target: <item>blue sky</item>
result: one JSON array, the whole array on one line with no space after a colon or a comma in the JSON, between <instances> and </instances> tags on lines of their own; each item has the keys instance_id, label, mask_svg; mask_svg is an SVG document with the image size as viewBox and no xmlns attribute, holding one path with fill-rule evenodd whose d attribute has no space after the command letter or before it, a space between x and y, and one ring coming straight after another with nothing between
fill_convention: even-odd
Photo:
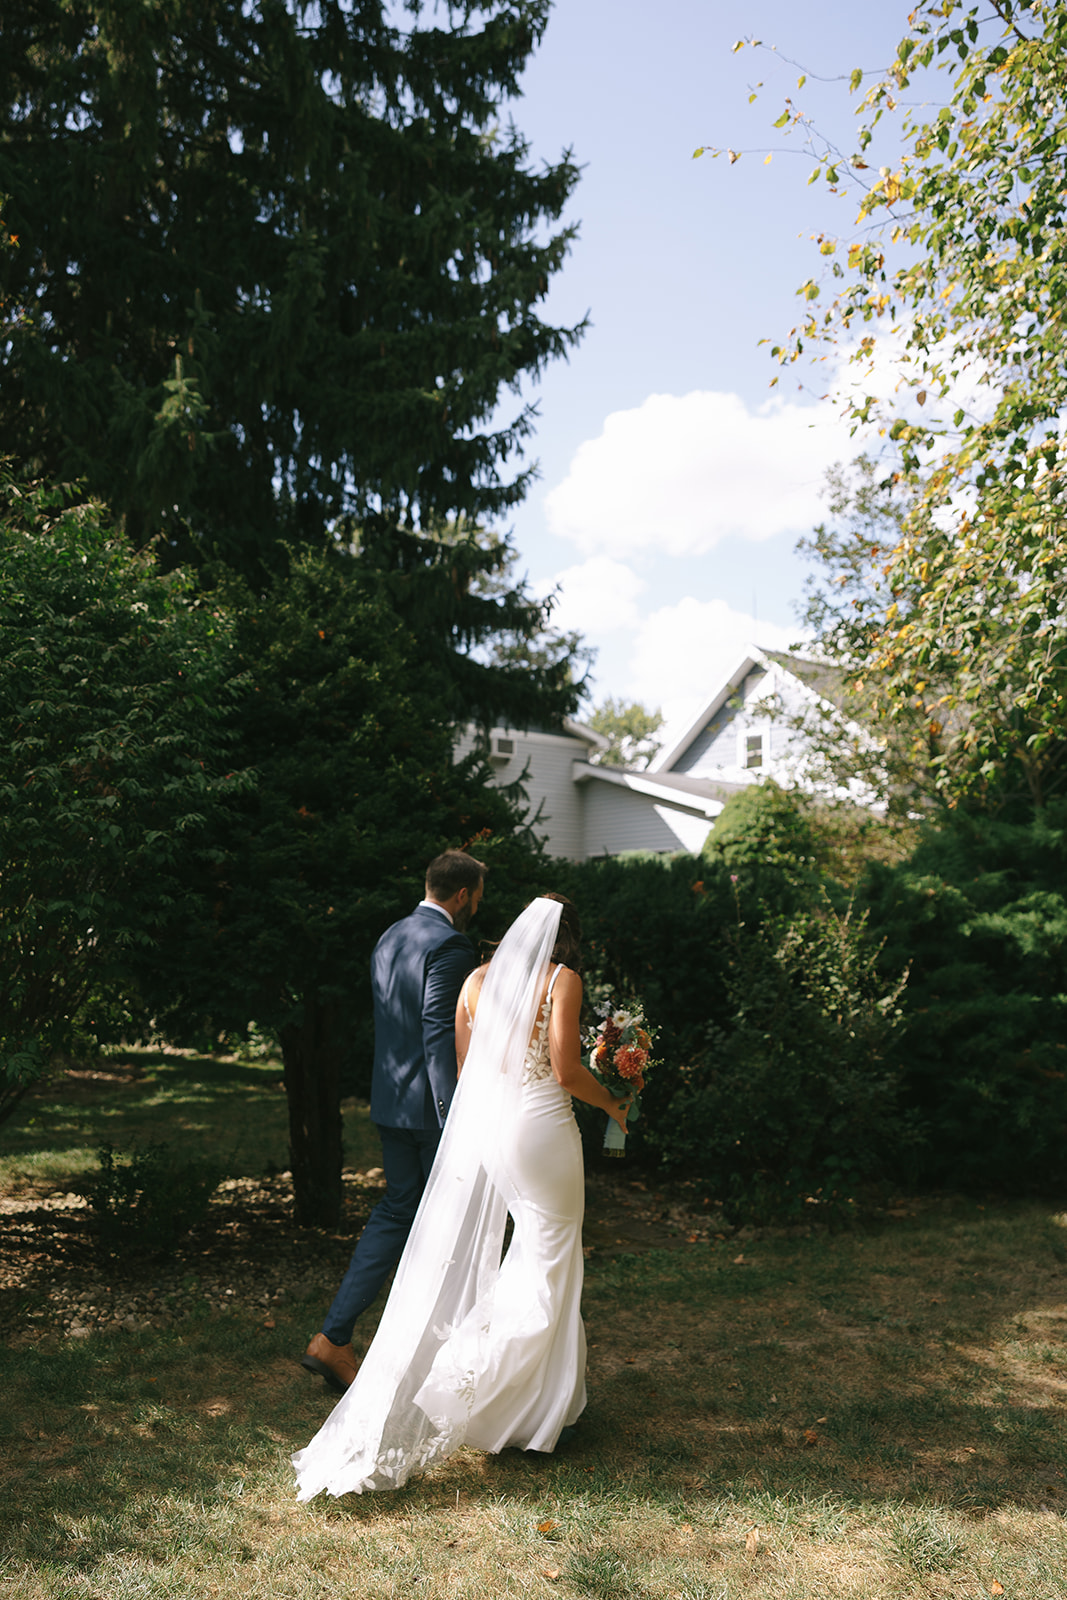
<instances>
[{"instance_id":1,"label":"blue sky","mask_svg":"<svg viewBox=\"0 0 1067 1600\"><path fill-rule=\"evenodd\" d=\"M789 95L850 149L857 97L849 98L846 78L856 66L878 77L906 29L906 4L824 0L814 7L759 0L740 7L715 0L559 0L511 113L538 160L554 160L569 145L585 170L568 215L581 224L580 237L546 304L549 318L565 324L589 312L593 325L570 362L553 364L530 394L540 402L540 423L530 451L540 459L541 478L510 522L524 567L539 592L562 583L561 624L579 627L598 651L593 700L612 694L662 706L673 734L682 731L751 639L777 647L797 636L796 611L806 569L794 553L795 540L818 520L825 466L859 451L818 393L831 372L805 373L809 388L798 391L795 370L769 389L777 369L758 340L785 336L801 312L795 289L821 266L812 233L850 234L857 203L806 183L813 162L771 125ZM740 161L691 157L700 144L743 150ZM731 50L738 37L759 38L778 51ZM811 75L803 90L796 89L802 67Z\"/></svg>"}]
</instances>

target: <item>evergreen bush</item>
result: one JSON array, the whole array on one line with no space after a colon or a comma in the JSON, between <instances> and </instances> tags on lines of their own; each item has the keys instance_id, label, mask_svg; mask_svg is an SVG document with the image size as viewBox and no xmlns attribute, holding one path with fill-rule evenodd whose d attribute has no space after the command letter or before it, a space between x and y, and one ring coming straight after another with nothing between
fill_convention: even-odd
<instances>
[{"instance_id":1,"label":"evergreen bush","mask_svg":"<svg viewBox=\"0 0 1067 1600\"><path fill-rule=\"evenodd\" d=\"M1060 801L1019 820L959 815L940 828L927 830L910 860L896 867L871 866L864 888L872 926L883 940L886 971L906 960L911 963L905 1029L897 1046L905 1100L926 1123L929 1136L918 1175L924 1182L1015 1190L1062 1182L1067 1134L1067 802Z\"/></svg>"},{"instance_id":2,"label":"evergreen bush","mask_svg":"<svg viewBox=\"0 0 1067 1600\"><path fill-rule=\"evenodd\" d=\"M892 1152L914 1135L898 1104L898 1071L887 1048L899 1024L903 974L888 983L878 970L878 951L867 936L864 916L837 912L826 901L821 908L748 925L740 916L729 937L725 989L728 1025L709 1024L705 1048L677 1073L678 1085L664 1114L647 1136L665 1164L699 1174L739 1220L763 1221L804 1211L812 1203L847 1210L857 1186L883 1175Z\"/></svg>"},{"instance_id":3,"label":"evergreen bush","mask_svg":"<svg viewBox=\"0 0 1067 1600\"><path fill-rule=\"evenodd\" d=\"M1062 1183L1067 1135L1067 801L1019 818L957 815L924 831L909 858L894 861L902 835L811 808L802 796L764 784L728 802L702 856L616 858L557 865L552 884L573 897L583 918L587 993L623 1004L637 997L658 1034L659 1069L651 1078L629 1152L700 1178L739 1213L767 1216L798 1208L802 1191L825 1200L883 1172L902 1182L1016 1190ZM873 848L852 915L845 890L829 876L844 826L851 877L866 840Z\"/></svg>"},{"instance_id":4,"label":"evergreen bush","mask_svg":"<svg viewBox=\"0 0 1067 1600\"><path fill-rule=\"evenodd\" d=\"M657 1067L643 1096L643 1112L628 1141L629 1154L693 1176L748 1216L794 1210L802 1193L830 1192L880 1172L890 1145L908 1140L896 1111L896 1069L885 1060L886 1040L897 1023L900 983L883 980L861 916L835 912L809 865L785 854L766 864L685 856L596 859L579 866L560 864L554 882L575 900L582 918L587 999L639 1000L657 1034ZM589 1149L599 1144L603 1120L579 1115ZM800 876L808 871L809 909L798 908Z\"/></svg>"}]
</instances>

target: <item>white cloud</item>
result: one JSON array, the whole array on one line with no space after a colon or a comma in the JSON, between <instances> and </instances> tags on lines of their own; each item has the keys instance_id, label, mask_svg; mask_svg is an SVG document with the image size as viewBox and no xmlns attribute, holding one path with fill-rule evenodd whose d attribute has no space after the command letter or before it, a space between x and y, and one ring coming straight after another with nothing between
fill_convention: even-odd
<instances>
[{"instance_id":1,"label":"white cloud","mask_svg":"<svg viewBox=\"0 0 1067 1600\"><path fill-rule=\"evenodd\" d=\"M705 705L739 663L749 645L755 642L767 648L784 649L796 641L798 629L759 622L747 613L736 611L722 600L687 597L677 603L661 607L646 618L636 634L630 660L630 674L624 690L625 696L664 711L663 754L679 741Z\"/></svg>"},{"instance_id":2,"label":"white cloud","mask_svg":"<svg viewBox=\"0 0 1067 1600\"><path fill-rule=\"evenodd\" d=\"M674 556L702 554L732 535L758 541L781 533L807 531L824 515L823 480L827 466L856 454L856 446L829 401L803 405L774 398L753 413L736 394L696 391L684 396L653 394L636 409L609 414L599 437L579 446L565 479L548 493L545 502L550 529L591 554L607 550L625 555L647 550Z\"/></svg>"},{"instance_id":3,"label":"white cloud","mask_svg":"<svg viewBox=\"0 0 1067 1600\"><path fill-rule=\"evenodd\" d=\"M638 617L637 598L646 585L631 568L606 556L595 556L582 563L562 570L552 581L535 586L545 595L558 585L560 589L552 615L552 626L566 631L576 629L587 635L631 625Z\"/></svg>"}]
</instances>

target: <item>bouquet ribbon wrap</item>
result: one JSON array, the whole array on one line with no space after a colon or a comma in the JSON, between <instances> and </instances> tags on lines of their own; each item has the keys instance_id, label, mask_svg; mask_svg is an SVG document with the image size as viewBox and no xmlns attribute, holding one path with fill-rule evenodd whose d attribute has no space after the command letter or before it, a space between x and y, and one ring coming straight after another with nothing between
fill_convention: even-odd
<instances>
[{"instance_id":1,"label":"bouquet ribbon wrap","mask_svg":"<svg viewBox=\"0 0 1067 1600\"><path fill-rule=\"evenodd\" d=\"M625 1154L626 1133L612 1116L608 1116L603 1145L605 1155L621 1159Z\"/></svg>"}]
</instances>

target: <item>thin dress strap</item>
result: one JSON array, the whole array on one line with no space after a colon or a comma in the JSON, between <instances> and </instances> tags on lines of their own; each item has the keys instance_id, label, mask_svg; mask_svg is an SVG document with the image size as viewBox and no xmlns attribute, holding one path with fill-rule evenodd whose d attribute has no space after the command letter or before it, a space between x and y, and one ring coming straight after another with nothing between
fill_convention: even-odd
<instances>
[{"instance_id":1,"label":"thin dress strap","mask_svg":"<svg viewBox=\"0 0 1067 1600\"><path fill-rule=\"evenodd\" d=\"M461 995L468 1022L473 1027L473 1018L469 1003L468 994L468 990L471 974L468 975L464 982Z\"/></svg>"},{"instance_id":2,"label":"thin dress strap","mask_svg":"<svg viewBox=\"0 0 1067 1600\"><path fill-rule=\"evenodd\" d=\"M562 964L558 965L550 978L545 998L546 1003L551 999L553 987L560 973L563 969Z\"/></svg>"}]
</instances>

